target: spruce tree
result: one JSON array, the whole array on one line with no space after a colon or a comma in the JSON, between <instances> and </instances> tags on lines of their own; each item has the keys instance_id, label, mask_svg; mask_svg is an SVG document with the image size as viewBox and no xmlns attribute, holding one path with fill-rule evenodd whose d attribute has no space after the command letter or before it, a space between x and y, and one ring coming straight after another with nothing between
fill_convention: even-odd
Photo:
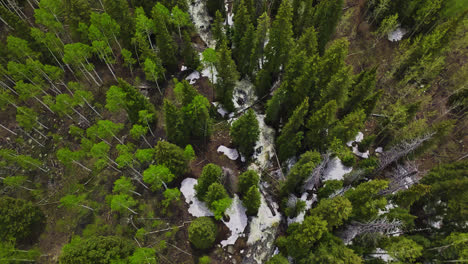
<instances>
[{"instance_id":1,"label":"spruce tree","mask_svg":"<svg viewBox=\"0 0 468 264\"><path fill-rule=\"evenodd\" d=\"M196 192L196 196L201 200L203 200L207 192L209 187L214 183L221 183L222 169L218 166L214 164L210 163L203 167L202 173L198 179L197 183L194 187L194 188Z\"/></svg>"},{"instance_id":2,"label":"spruce tree","mask_svg":"<svg viewBox=\"0 0 468 264\"><path fill-rule=\"evenodd\" d=\"M152 11L153 18L156 31L155 34L156 44L159 51L158 54L161 59L162 63L166 69L170 72L175 71L177 67L176 50L176 45L169 31L169 23L170 13L168 9L163 5L161 3L157 3Z\"/></svg>"},{"instance_id":3,"label":"spruce tree","mask_svg":"<svg viewBox=\"0 0 468 264\"><path fill-rule=\"evenodd\" d=\"M243 200L243 205L246 207L248 216L249 215L257 215L259 207L260 207L261 203L261 195L259 190L258 187L252 186L250 188L245 195L244 199Z\"/></svg>"},{"instance_id":4,"label":"spruce tree","mask_svg":"<svg viewBox=\"0 0 468 264\"><path fill-rule=\"evenodd\" d=\"M247 9L245 5L245 0L241 0L234 15L234 33L232 41L233 49L233 56L238 64L242 61L241 57L245 51L241 49L241 42L244 37L247 33L248 27L251 23L251 21Z\"/></svg>"},{"instance_id":5,"label":"spruce tree","mask_svg":"<svg viewBox=\"0 0 468 264\"><path fill-rule=\"evenodd\" d=\"M181 54L183 58L185 66L191 69L197 69L200 65L200 59L198 54L195 50L192 44L189 32L185 29L182 34L183 44L182 51L181 49Z\"/></svg>"},{"instance_id":6,"label":"spruce tree","mask_svg":"<svg viewBox=\"0 0 468 264\"><path fill-rule=\"evenodd\" d=\"M305 25L305 28L312 26L317 29L318 33L318 47L321 54L323 54L326 45L331 38L334 33L337 24L341 16L344 0L327 0L325 1L320 1L318 5L314 9L312 20L313 24L309 25Z\"/></svg>"},{"instance_id":7,"label":"spruce tree","mask_svg":"<svg viewBox=\"0 0 468 264\"><path fill-rule=\"evenodd\" d=\"M282 130L280 135L277 139L276 143L279 161L284 161L289 158L297 154L302 145L303 134L304 134L301 128L305 122L305 118L308 112L308 108L309 106L308 102L309 98L306 98L301 105L297 107Z\"/></svg>"},{"instance_id":8,"label":"spruce tree","mask_svg":"<svg viewBox=\"0 0 468 264\"><path fill-rule=\"evenodd\" d=\"M233 122L230 130L230 134L232 138L233 143L238 146L240 152L248 158L252 156L256 142L258 141L260 131L259 130L259 125L255 113L251 108L244 114L240 118Z\"/></svg>"},{"instance_id":9,"label":"spruce tree","mask_svg":"<svg viewBox=\"0 0 468 264\"><path fill-rule=\"evenodd\" d=\"M188 142L189 132L184 125L184 119L182 111L177 108L170 100L164 99L164 111L165 129L168 140L180 146L184 145Z\"/></svg>"},{"instance_id":10,"label":"spruce tree","mask_svg":"<svg viewBox=\"0 0 468 264\"><path fill-rule=\"evenodd\" d=\"M216 97L223 105L228 111L234 111L234 106L232 100L234 88L239 77L239 73L237 72L235 64L231 57L231 52L227 45L225 41L221 46L217 52L217 60L216 64L217 76L217 81L215 86L216 92Z\"/></svg>"},{"instance_id":11,"label":"spruce tree","mask_svg":"<svg viewBox=\"0 0 468 264\"><path fill-rule=\"evenodd\" d=\"M321 151L323 151L325 146L327 142L326 138L328 129L330 129L331 125L335 122L336 118L336 113L338 108L335 100L332 100L327 103L320 109L310 115L306 123L306 127L308 128L305 139L306 144L309 148Z\"/></svg>"}]
</instances>

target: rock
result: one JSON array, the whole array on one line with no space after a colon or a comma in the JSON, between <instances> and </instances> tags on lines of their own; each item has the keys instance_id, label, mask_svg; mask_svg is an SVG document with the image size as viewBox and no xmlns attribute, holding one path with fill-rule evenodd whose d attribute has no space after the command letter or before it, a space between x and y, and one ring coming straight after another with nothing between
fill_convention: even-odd
<instances>
[{"instance_id":1,"label":"rock","mask_svg":"<svg viewBox=\"0 0 468 264\"><path fill-rule=\"evenodd\" d=\"M229 245L227 248L227 252L232 255L234 254L234 246L233 245Z\"/></svg>"}]
</instances>

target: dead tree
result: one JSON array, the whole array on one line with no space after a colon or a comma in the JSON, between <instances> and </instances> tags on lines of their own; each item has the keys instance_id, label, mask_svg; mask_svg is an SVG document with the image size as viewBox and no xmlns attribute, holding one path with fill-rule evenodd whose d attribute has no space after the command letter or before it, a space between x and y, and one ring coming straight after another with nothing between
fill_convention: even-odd
<instances>
[{"instance_id":1,"label":"dead tree","mask_svg":"<svg viewBox=\"0 0 468 264\"><path fill-rule=\"evenodd\" d=\"M321 162L312 172L306 179L304 182L303 187L304 191L307 190L311 190L315 188L318 188L319 185L327 165L328 165L330 156L330 152L322 155L322 160Z\"/></svg>"},{"instance_id":2,"label":"dead tree","mask_svg":"<svg viewBox=\"0 0 468 264\"><path fill-rule=\"evenodd\" d=\"M435 132L430 133L408 141L404 141L389 150L381 154L379 167L375 172L380 172L387 168L391 164L406 156L417 149L424 143L431 139Z\"/></svg>"},{"instance_id":3,"label":"dead tree","mask_svg":"<svg viewBox=\"0 0 468 264\"><path fill-rule=\"evenodd\" d=\"M389 221L385 218L381 219L377 219L367 223L353 222L339 235L342 240L346 244L350 243L356 236L361 235L372 234L379 233L385 235L390 235L398 232L402 226L402 222L399 220L395 220Z\"/></svg>"},{"instance_id":4,"label":"dead tree","mask_svg":"<svg viewBox=\"0 0 468 264\"><path fill-rule=\"evenodd\" d=\"M390 174L390 180L388 188L383 190L378 194L382 195L393 194L402 190L407 189L419 181L419 177L417 177L420 173L415 162L406 162L404 165L398 164L394 170Z\"/></svg>"}]
</instances>

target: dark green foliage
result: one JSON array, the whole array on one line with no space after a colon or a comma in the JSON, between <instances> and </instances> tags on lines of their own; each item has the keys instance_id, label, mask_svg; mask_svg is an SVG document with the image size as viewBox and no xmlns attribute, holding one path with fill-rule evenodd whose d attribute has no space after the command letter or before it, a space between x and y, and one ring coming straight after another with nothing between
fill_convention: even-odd
<instances>
[{"instance_id":1,"label":"dark green foliage","mask_svg":"<svg viewBox=\"0 0 468 264\"><path fill-rule=\"evenodd\" d=\"M155 111L154 106L139 92L132 86L128 83L122 79L119 79L119 85L110 87L107 93L106 107L111 111L116 111L120 109L125 109L132 124L138 123L139 119L139 111L146 110L150 113L154 113ZM156 120L149 120L148 123L152 123Z\"/></svg>"},{"instance_id":2,"label":"dark green foliage","mask_svg":"<svg viewBox=\"0 0 468 264\"><path fill-rule=\"evenodd\" d=\"M334 33L337 24L341 16L344 0L327 0L325 1L320 1L318 5L314 8L313 12L313 16L311 19L312 24L308 25L306 22L305 28L312 26L317 30L318 34L318 46L320 53L323 53L326 45L331 38ZM304 19L310 19L305 16Z\"/></svg>"},{"instance_id":3,"label":"dark green foliage","mask_svg":"<svg viewBox=\"0 0 468 264\"><path fill-rule=\"evenodd\" d=\"M133 243L122 238L114 236L94 236L87 238L82 238L78 236L75 236L70 243L65 245L63 248L59 259L59 263L64 264L94 263L99 264L107 264L116 261L122 261L124 260L133 253L134 249Z\"/></svg>"},{"instance_id":4,"label":"dark green foliage","mask_svg":"<svg viewBox=\"0 0 468 264\"><path fill-rule=\"evenodd\" d=\"M235 64L231 57L231 50L227 47L227 43L223 42L217 51L217 61L215 65L217 72L217 81L215 87L217 100L219 100L228 111L234 111L234 106L232 100L234 87L239 77L239 73L237 72Z\"/></svg>"},{"instance_id":5,"label":"dark green foliage","mask_svg":"<svg viewBox=\"0 0 468 264\"><path fill-rule=\"evenodd\" d=\"M175 143L180 146L185 145L188 141L189 135L189 131L185 129L183 115L182 110L178 109L176 105L170 101L165 99L164 102L164 110L165 130L168 140Z\"/></svg>"},{"instance_id":6,"label":"dark green foliage","mask_svg":"<svg viewBox=\"0 0 468 264\"><path fill-rule=\"evenodd\" d=\"M341 189L343 186L343 181L335 180L329 180L323 183L325 184L318 190L318 199L328 198L329 196L333 194L337 191Z\"/></svg>"},{"instance_id":7,"label":"dark green foliage","mask_svg":"<svg viewBox=\"0 0 468 264\"><path fill-rule=\"evenodd\" d=\"M254 149L256 143L259 137L259 125L255 113L252 109L250 109L238 119L232 123L230 130L230 134L232 138L233 143L238 146L239 150L242 154L248 158L252 156Z\"/></svg>"},{"instance_id":8,"label":"dark green foliage","mask_svg":"<svg viewBox=\"0 0 468 264\"><path fill-rule=\"evenodd\" d=\"M305 257L311 252L316 242L321 239L323 235L327 233L327 222L319 217L314 215L306 216L303 223L299 224L295 223L289 226L286 246L288 254L296 259L300 259Z\"/></svg>"},{"instance_id":9,"label":"dark green foliage","mask_svg":"<svg viewBox=\"0 0 468 264\"><path fill-rule=\"evenodd\" d=\"M353 251L345 246L340 238L336 237L329 233L326 233L316 248L314 248L306 258L300 263L340 263L355 264L359 264L364 263L360 256L356 255Z\"/></svg>"},{"instance_id":10,"label":"dark green foliage","mask_svg":"<svg viewBox=\"0 0 468 264\"><path fill-rule=\"evenodd\" d=\"M223 185L217 182L214 182L209 186L204 199L209 206L212 207L213 202L229 197Z\"/></svg>"},{"instance_id":11,"label":"dark green foliage","mask_svg":"<svg viewBox=\"0 0 468 264\"><path fill-rule=\"evenodd\" d=\"M291 169L281 190L281 193L283 197L290 193L298 193L300 192L305 179L312 173L316 166L320 163L321 159L320 153L312 151L308 151L301 155L299 160Z\"/></svg>"},{"instance_id":12,"label":"dark green foliage","mask_svg":"<svg viewBox=\"0 0 468 264\"><path fill-rule=\"evenodd\" d=\"M225 12L224 1L220 0L207 0L207 6L208 12L210 16L214 17L217 12L219 12L224 15Z\"/></svg>"},{"instance_id":13,"label":"dark green foliage","mask_svg":"<svg viewBox=\"0 0 468 264\"><path fill-rule=\"evenodd\" d=\"M155 148L155 159L158 164L164 165L174 174L176 178L181 176L188 171L188 159L187 161L184 154L184 150L179 147L178 146L165 141L159 141Z\"/></svg>"},{"instance_id":14,"label":"dark green foliage","mask_svg":"<svg viewBox=\"0 0 468 264\"><path fill-rule=\"evenodd\" d=\"M169 72L175 71L177 68L176 49L176 45L172 37L169 33L169 21L168 16L170 15L169 11L165 6L158 2L152 10L152 14L155 25L156 30L155 34L156 44L160 52L158 54L161 59L164 66Z\"/></svg>"},{"instance_id":15,"label":"dark green foliage","mask_svg":"<svg viewBox=\"0 0 468 264\"><path fill-rule=\"evenodd\" d=\"M254 186L251 186L244 196L243 201L243 205L246 207L248 216L249 215L257 215L258 210L261 204L261 195L258 187Z\"/></svg>"},{"instance_id":16,"label":"dark green foliage","mask_svg":"<svg viewBox=\"0 0 468 264\"><path fill-rule=\"evenodd\" d=\"M238 190L241 197L247 193L252 186L257 187L259 183L259 177L257 173L253 170L249 170L239 175L239 183Z\"/></svg>"},{"instance_id":17,"label":"dark green foliage","mask_svg":"<svg viewBox=\"0 0 468 264\"><path fill-rule=\"evenodd\" d=\"M384 180L371 180L371 181L363 183L358 186L354 189L349 190L345 193L345 197L349 199L353 206L353 210L350 218L359 219L363 221L374 219L378 214L379 210L383 210L387 203L387 199L378 193L388 187L388 182Z\"/></svg>"},{"instance_id":18,"label":"dark green foliage","mask_svg":"<svg viewBox=\"0 0 468 264\"><path fill-rule=\"evenodd\" d=\"M104 0L104 5L107 13L119 24L120 28L121 36L125 47L131 48L130 44L130 40L132 36L132 32L134 31L134 21L129 11L128 2L125 0Z\"/></svg>"},{"instance_id":19,"label":"dark green foliage","mask_svg":"<svg viewBox=\"0 0 468 264\"><path fill-rule=\"evenodd\" d=\"M277 139L276 144L278 153L278 157L280 161L284 161L289 158L296 155L301 147L302 146L303 132L300 130L305 121L305 117L307 114L309 105L308 102L309 98L306 98L301 105L297 107L291 117L283 128L280 135Z\"/></svg>"},{"instance_id":20,"label":"dark green foliage","mask_svg":"<svg viewBox=\"0 0 468 264\"><path fill-rule=\"evenodd\" d=\"M266 264L289 264L289 263L288 259L280 254L278 254L274 256L267 261Z\"/></svg>"},{"instance_id":21,"label":"dark green foliage","mask_svg":"<svg viewBox=\"0 0 468 264\"><path fill-rule=\"evenodd\" d=\"M1 7L0 5L0 17L9 25L8 30L12 35L19 37L29 37L29 26L15 14L11 12L2 5Z\"/></svg>"},{"instance_id":22,"label":"dark green foliage","mask_svg":"<svg viewBox=\"0 0 468 264\"><path fill-rule=\"evenodd\" d=\"M201 174L195 187L196 194L199 199L203 200L207 192L209 187L214 183L219 183L221 182L222 170L219 166L210 163L204 166Z\"/></svg>"},{"instance_id":23,"label":"dark green foliage","mask_svg":"<svg viewBox=\"0 0 468 264\"><path fill-rule=\"evenodd\" d=\"M347 142L355 137L358 131L360 131L363 126L366 117L364 111L360 110L355 112L350 113L337 123L329 132L329 139L337 138L343 142Z\"/></svg>"},{"instance_id":24,"label":"dark green foliage","mask_svg":"<svg viewBox=\"0 0 468 264\"><path fill-rule=\"evenodd\" d=\"M314 149L318 150L323 151L326 143L327 142L323 139L326 138L328 129L332 126L336 119L337 105L335 100L331 100L320 109L312 114L310 116L306 123L306 126L308 129L305 140L307 146Z\"/></svg>"},{"instance_id":25,"label":"dark green foliage","mask_svg":"<svg viewBox=\"0 0 468 264\"><path fill-rule=\"evenodd\" d=\"M460 161L450 164L446 164L436 167L427 174L421 181L421 183L430 186L430 191L421 197L418 204L422 203L426 204L425 211L426 217L432 218L431 215L436 216L442 216L443 225L449 230L462 225L468 216L468 212L466 206L468 203L468 196L466 190L468 186L468 161Z\"/></svg>"},{"instance_id":26,"label":"dark green foliage","mask_svg":"<svg viewBox=\"0 0 468 264\"><path fill-rule=\"evenodd\" d=\"M192 45L192 44L189 32L185 30L183 32L183 44L181 52L181 54L184 60L184 63L188 68L193 69L197 69L200 65L200 59L198 54L194 49Z\"/></svg>"},{"instance_id":27,"label":"dark green foliage","mask_svg":"<svg viewBox=\"0 0 468 264\"><path fill-rule=\"evenodd\" d=\"M28 240L34 240L41 232L45 223L45 217L41 210L30 202L25 200L11 198L3 195L0 199L0 241L9 241L22 243Z\"/></svg>"},{"instance_id":28,"label":"dark green foliage","mask_svg":"<svg viewBox=\"0 0 468 264\"><path fill-rule=\"evenodd\" d=\"M189 240L196 248L201 249L206 249L211 248L216 238L217 234L217 228L215 224L211 218L207 217L201 217L194 220L190 225L188 230L189 236Z\"/></svg>"},{"instance_id":29,"label":"dark green foliage","mask_svg":"<svg viewBox=\"0 0 468 264\"><path fill-rule=\"evenodd\" d=\"M350 216L353 209L350 201L346 198L342 196L338 196L331 199L322 199L318 205L313 209L312 209L311 213L322 217L327 223L330 231L334 228L341 226Z\"/></svg>"}]
</instances>

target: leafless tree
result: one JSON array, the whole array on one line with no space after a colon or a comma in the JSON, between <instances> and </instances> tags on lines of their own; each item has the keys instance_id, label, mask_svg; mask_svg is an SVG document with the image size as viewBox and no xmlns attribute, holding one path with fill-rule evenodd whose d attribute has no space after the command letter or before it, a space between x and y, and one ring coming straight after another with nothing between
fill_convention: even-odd
<instances>
[{"instance_id":1,"label":"leafless tree","mask_svg":"<svg viewBox=\"0 0 468 264\"><path fill-rule=\"evenodd\" d=\"M311 190L318 187L320 183L320 181L329 162L330 158L330 153L326 153L322 155L322 159L321 163L317 166L305 181L303 185L303 190Z\"/></svg>"},{"instance_id":2,"label":"leafless tree","mask_svg":"<svg viewBox=\"0 0 468 264\"><path fill-rule=\"evenodd\" d=\"M390 221L385 218L381 219L377 219L367 223L353 222L342 232L341 232L340 236L344 243L346 244L352 241L356 236L361 235L367 234L378 233L386 235L390 235L397 232L402 226L402 222L399 220L394 220Z\"/></svg>"},{"instance_id":3,"label":"leafless tree","mask_svg":"<svg viewBox=\"0 0 468 264\"><path fill-rule=\"evenodd\" d=\"M431 139L435 132L430 133L426 134L417 138L407 141L403 141L403 142L395 146L389 150L382 153L380 159L380 163L379 167L376 172L380 172L387 168L391 164L406 156L414 151L424 143Z\"/></svg>"},{"instance_id":4,"label":"leafless tree","mask_svg":"<svg viewBox=\"0 0 468 264\"><path fill-rule=\"evenodd\" d=\"M388 188L387 188L379 193L381 195L393 194L399 191L407 189L419 181L419 176L420 172L415 162L408 161L404 165L398 164L394 170L390 174L390 180Z\"/></svg>"}]
</instances>

